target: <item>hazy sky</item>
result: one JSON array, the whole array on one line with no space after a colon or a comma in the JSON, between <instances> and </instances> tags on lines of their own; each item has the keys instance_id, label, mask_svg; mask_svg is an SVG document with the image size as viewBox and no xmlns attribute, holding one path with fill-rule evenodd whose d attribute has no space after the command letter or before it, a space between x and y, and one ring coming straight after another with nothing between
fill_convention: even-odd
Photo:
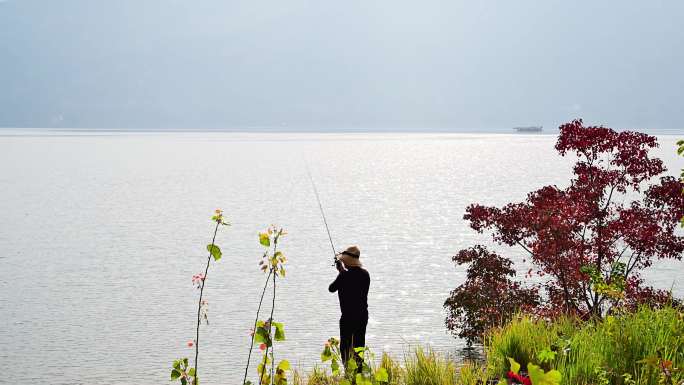
<instances>
[{"instance_id":1,"label":"hazy sky","mask_svg":"<svg viewBox=\"0 0 684 385\"><path fill-rule=\"evenodd\" d=\"M408 127L505 128L517 125L543 124L550 128L575 117L619 128L684 128L684 1L579 0L447 0L443 1L359 0L240 0L0 0L0 127L139 127L200 128L272 126L305 127Z\"/></svg>"}]
</instances>

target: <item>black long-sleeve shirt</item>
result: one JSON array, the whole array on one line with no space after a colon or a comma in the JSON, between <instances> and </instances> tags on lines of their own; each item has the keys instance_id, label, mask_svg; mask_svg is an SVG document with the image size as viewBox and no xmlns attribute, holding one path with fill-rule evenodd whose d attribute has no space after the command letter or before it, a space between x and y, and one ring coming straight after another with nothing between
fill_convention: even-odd
<instances>
[{"instance_id":1,"label":"black long-sleeve shirt","mask_svg":"<svg viewBox=\"0 0 684 385\"><path fill-rule=\"evenodd\" d=\"M351 267L346 271L340 272L334 282L329 285L329 291L333 292L337 291L341 308L342 318L353 319L368 319L368 308L367 299L370 283L370 275L366 270L360 267Z\"/></svg>"}]
</instances>

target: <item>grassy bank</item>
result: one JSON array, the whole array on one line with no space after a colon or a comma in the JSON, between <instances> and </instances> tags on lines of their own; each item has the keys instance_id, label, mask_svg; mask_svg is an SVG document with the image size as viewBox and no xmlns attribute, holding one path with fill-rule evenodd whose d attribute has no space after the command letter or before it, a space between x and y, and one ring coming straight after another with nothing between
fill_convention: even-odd
<instances>
[{"instance_id":1,"label":"grassy bank","mask_svg":"<svg viewBox=\"0 0 684 385\"><path fill-rule=\"evenodd\" d=\"M384 353L377 365L387 371L390 385L472 385L499 382L511 368L509 357L519 363L523 374L529 364L535 364L546 370L556 369L562 374L560 384L633 385L680 384L684 379L684 374L680 368L684 368L684 315L681 311L670 308L655 310L644 308L635 313L608 317L604 320L584 322L576 319L565 318L550 322L523 316L517 317L505 327L491 331L485 341L486 359L484 363L457 363L439 354L423 349L417 349L400 359ZM293 380L294 385L319 385L338 384L342 378L333 376L322 367L304 375L295 372Z\"/></svg>"},{"instance_id":2,"label":"grassy bank","mask_svg":"<svg viewBox=\"0 0 684 385\"><path fill-rule=\"evenodd\" d=\"M541 352L545 350L555 352L546 364L563 373L563 384L656 384L661 380L677 384L684 380L682 372L675 369L684 367L684 314L680 311L670 308L655 310L643 308L637 312L621 316L610 316L602 321L584 323L568 318L551 323L533 320L527 317L518 318L504 328L489 333L485 346L489 371L500 374L509 368L507 357L511 357L524 366L528 363L538 363ZM664 369L670 370L671 379L664 378Z\"/></svg>"}]
</instances>

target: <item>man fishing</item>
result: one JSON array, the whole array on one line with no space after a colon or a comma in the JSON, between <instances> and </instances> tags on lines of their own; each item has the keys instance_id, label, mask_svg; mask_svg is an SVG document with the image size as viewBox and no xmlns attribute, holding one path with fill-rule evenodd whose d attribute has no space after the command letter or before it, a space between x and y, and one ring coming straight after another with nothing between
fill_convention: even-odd
<instances>
[{"instance_id":1,"label":"man fishing","mask_svg":"<svg viewBox=\"0 0 684 385\"><path fill-rule=\"evenodd\" d=\"M362 266L359 249L355 246L351 246L341 253L337 254L335 264L339 273L334 281L329 286L329 292L337 291L341 310L341 317L339 322L340 332L340 346L343 362L346 364L353 353L356 359L358 369L360 373L362 360L352 349L365 346L365 336L368 319L368 310L367 299L370 282L370 275Z\"/></svg>"}]
</instances>

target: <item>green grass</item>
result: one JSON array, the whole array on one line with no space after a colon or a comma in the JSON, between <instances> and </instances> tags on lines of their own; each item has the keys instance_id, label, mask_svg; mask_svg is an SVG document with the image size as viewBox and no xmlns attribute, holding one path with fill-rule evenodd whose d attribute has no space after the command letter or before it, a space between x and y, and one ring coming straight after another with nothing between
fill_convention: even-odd
<instances>
[{"instance_id":1,"label":"green grass","mask_svg":"<svg viewBox=\"0 0 684 385\"><path fill-rule=\"evenodd\" d=\"M659 356L663 359L672 361L672 367L683 369L673 371L672 385L680 384L684 380L684 312L669 307L658 310L643 308L637 312L620 316L607 317L604 321L585 322L567 317L551 322L520 316L502 328L491 331L485 340L486 363L458 362L428 349L417 348L404 355L403 360L397 361L387 354L383 354L379 364L388 371L389 385L484 385L495 382L506 374L510 365L507 357L513 358L525 368L528 363L540 364L545 370L556 369L562 373L562 385L667 385L661 371L640 361L646 358ZM325 369L317 368L303 376L295 372L292 383L296 385L338 385L340 378L332 377ZM537 354L544 349L557 352L555 358L549 362L541 363Z\"/></svg>"},{"instance_id":2,"label":"green grass","mask_svg":"<svg viewBox=\"0 0 684 385\"><path fill-rule=\"evenodd\" d=\"M660 355L662 359L672 361L674 368L684 368L684 317L681 311L670 308L655 310L643 308L637 312L620 316L610 317L603 321L582 323L569 317L550 323L540 320L535 321L527 317L518 318L501 329L492 331L486 340L486 352L489 370L494 373L504 373L508 368L506 357L512 357L524 367L529 363L538 363L537 354L544 349L552 349L558 351L554 361L544 365L560 371L563 375L562 384L599 384L607 382L611 384L625 384L625 373L638 385L644 384L657 385L661 372L639 361ZM675 384L684 379L682 372L674 374L672 378Z\"/></svg>"},{"instance_id":3,"label":"green grass","mask_svg":"<svg viewBox=\"0 0 684 385\"><path fill-rule=\"evenodd\" d=\"M453 361L428 349L417 348L405 356L401 363L387 354L383 354L379 364L388 372L389 385L476 385L485 383L484 369L480 366L472 363L463 363L459 366ZM341 378L331 376L328 371L316 368L303 377L299 372L295 372L293 378L293 385L325 385L338 384Z\"/></svg>"}]
</instances>

